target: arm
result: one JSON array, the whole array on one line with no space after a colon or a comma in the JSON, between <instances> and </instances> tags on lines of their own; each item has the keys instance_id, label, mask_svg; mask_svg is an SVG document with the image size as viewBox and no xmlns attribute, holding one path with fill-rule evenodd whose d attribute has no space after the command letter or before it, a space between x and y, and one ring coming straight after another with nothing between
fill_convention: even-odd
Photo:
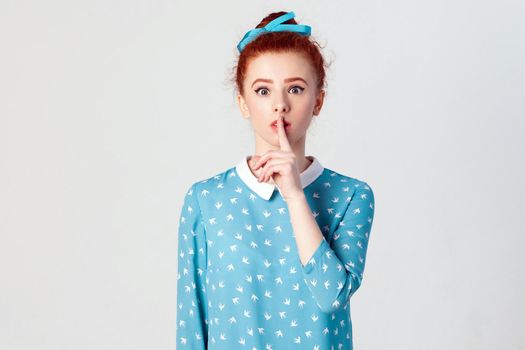
<instances>
[{"instance_id":1,"label":"arm","mask_svg":"<svg viewBox=\"0 0 525 350\"><path fill-rule=\"evenodd\" d=\"M207 348L207 312L205 278L207 263L205 229L198 200L196 186L192 185L186 193L181 211L178 232L178 265L177 288L177 319L176 323L177 343L177 349L190 349L195 350Z\"/></svg>"},{"instance_id":2,"label":"arm","mask_svg":"<svg viewBox=\"0 0 525 350\"><path fill-rule=\"evenodd\" d=\"M344 305L360 286L363 276L369 237L374 215L374 194L366 182L359 182L339 224L335 230L330 245L324 238L310 211L306 214L303 203L299 201L293 201L288 204L292 222L302 262L307 261L302 266L303 275L306 283L321 310L325 312L332 312ZM304 258L310 256L309 260Z\"/></svg>"}]
</instances>

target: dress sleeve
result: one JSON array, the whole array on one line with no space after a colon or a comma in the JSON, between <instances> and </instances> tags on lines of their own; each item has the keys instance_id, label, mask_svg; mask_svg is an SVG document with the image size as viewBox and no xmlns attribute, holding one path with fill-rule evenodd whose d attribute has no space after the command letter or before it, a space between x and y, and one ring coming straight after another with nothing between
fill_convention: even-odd
<instances>
[{"instance_id":1,"label":"dress sleeve","mask_svg":"<svg viewBox=\"0 0 525 350\"><path fill-rule=\"evenodd\" d=\"M321 310L325 312L332 312L345 305L348 300L358 289L362 281L365 264L367 248L374 215L374 195L372 189L362 180L356 188L341 220L335 230L330 245L324 238L307 263L302 268L305 282Z\"/></svg>"},{"instance_id":2,"label":"dress sleeve","mask_svg":"<svg viewBox=\"0 0 525 350\"><path fill-rule=\"evenodd\" d=\"M178 234L178 264L177 287L177 312L176 321L177 349L190 349L195 350L207 348L208 323L207 318L207 303L205 283L207 262L206 233L197 196L198 192L194 183L186 193L180 215Z\"/></svg>"}]
</instances>

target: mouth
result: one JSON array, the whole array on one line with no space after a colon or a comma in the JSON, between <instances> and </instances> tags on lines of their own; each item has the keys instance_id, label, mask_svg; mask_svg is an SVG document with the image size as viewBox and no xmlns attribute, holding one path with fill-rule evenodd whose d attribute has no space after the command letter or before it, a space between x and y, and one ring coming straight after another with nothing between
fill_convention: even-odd
<instances>
[{"instance_id":1,"label":"mouth","mask_svg":"<svg viewBox=\"0 0 525 350\"><path fill-rule=\"evenodd\" d=\"M291 123L287 121L284 121L284 125L285 129L289 129L291 127ZM275 121L270 124L270 125L273 129L277 130L277 121Z\"/></svg>"}]
</instances>

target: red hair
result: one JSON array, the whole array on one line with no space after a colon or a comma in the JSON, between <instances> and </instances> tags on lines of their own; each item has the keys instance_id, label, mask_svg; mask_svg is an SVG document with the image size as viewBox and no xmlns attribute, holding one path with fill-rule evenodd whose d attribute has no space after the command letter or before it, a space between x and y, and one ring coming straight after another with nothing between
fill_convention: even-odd
<instances>
[{"instance_id":1,"label":"red hair","mask_svg":"<svg viewBox=\"0 0 525 350\"><path fill-rule=\"evenodd\" d=\"M326 74L324 69L330 65L325 65L325 61L320 51L320 47L318 43L310 37L304 36L297 33L286 31L282 32L268 32L260 35L254 40L247 44L239 55L237 63L233 69L235 73L234 81L238 92L244 96L244 88L243 83L246 76L249 64L252 60L265 53L296 52L302 54L309 61L317 79L317 86L318 92L326 86L325 80ZM265 17L255 28L262 28L271 21L276 18L288 13L284 11L272 13ZM282 23L287 24L299 24L292 18Z\"/></svg>"}]
</instances>

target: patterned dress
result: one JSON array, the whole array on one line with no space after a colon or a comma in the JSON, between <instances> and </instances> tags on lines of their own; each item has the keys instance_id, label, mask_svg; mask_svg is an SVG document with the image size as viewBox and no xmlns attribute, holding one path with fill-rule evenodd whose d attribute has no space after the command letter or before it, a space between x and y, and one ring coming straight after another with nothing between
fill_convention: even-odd
<instances>
[{"instance_id":1,"label":"patterned dress","mask_svg":"<svg viewBox=\"0 0 525 350\"><path fill-rule=\"evenodd\" d=\"M259 183L248 167L249 156L245 156L234 166L219 174L192 184L187 190L181 211L178 234L177 317L177 349L226 349L273 350L287 349L348 350L353 348L350 299L362 282L368 244L374 213L374 197L371 187L365 182L336 172L322 166L317 157L307 156L312 162L300 175L301 183L312 213L320 228L324 238L307 263L303 266L300 260L286 202L275 183Z\"/></svg>"}]
</instances>

